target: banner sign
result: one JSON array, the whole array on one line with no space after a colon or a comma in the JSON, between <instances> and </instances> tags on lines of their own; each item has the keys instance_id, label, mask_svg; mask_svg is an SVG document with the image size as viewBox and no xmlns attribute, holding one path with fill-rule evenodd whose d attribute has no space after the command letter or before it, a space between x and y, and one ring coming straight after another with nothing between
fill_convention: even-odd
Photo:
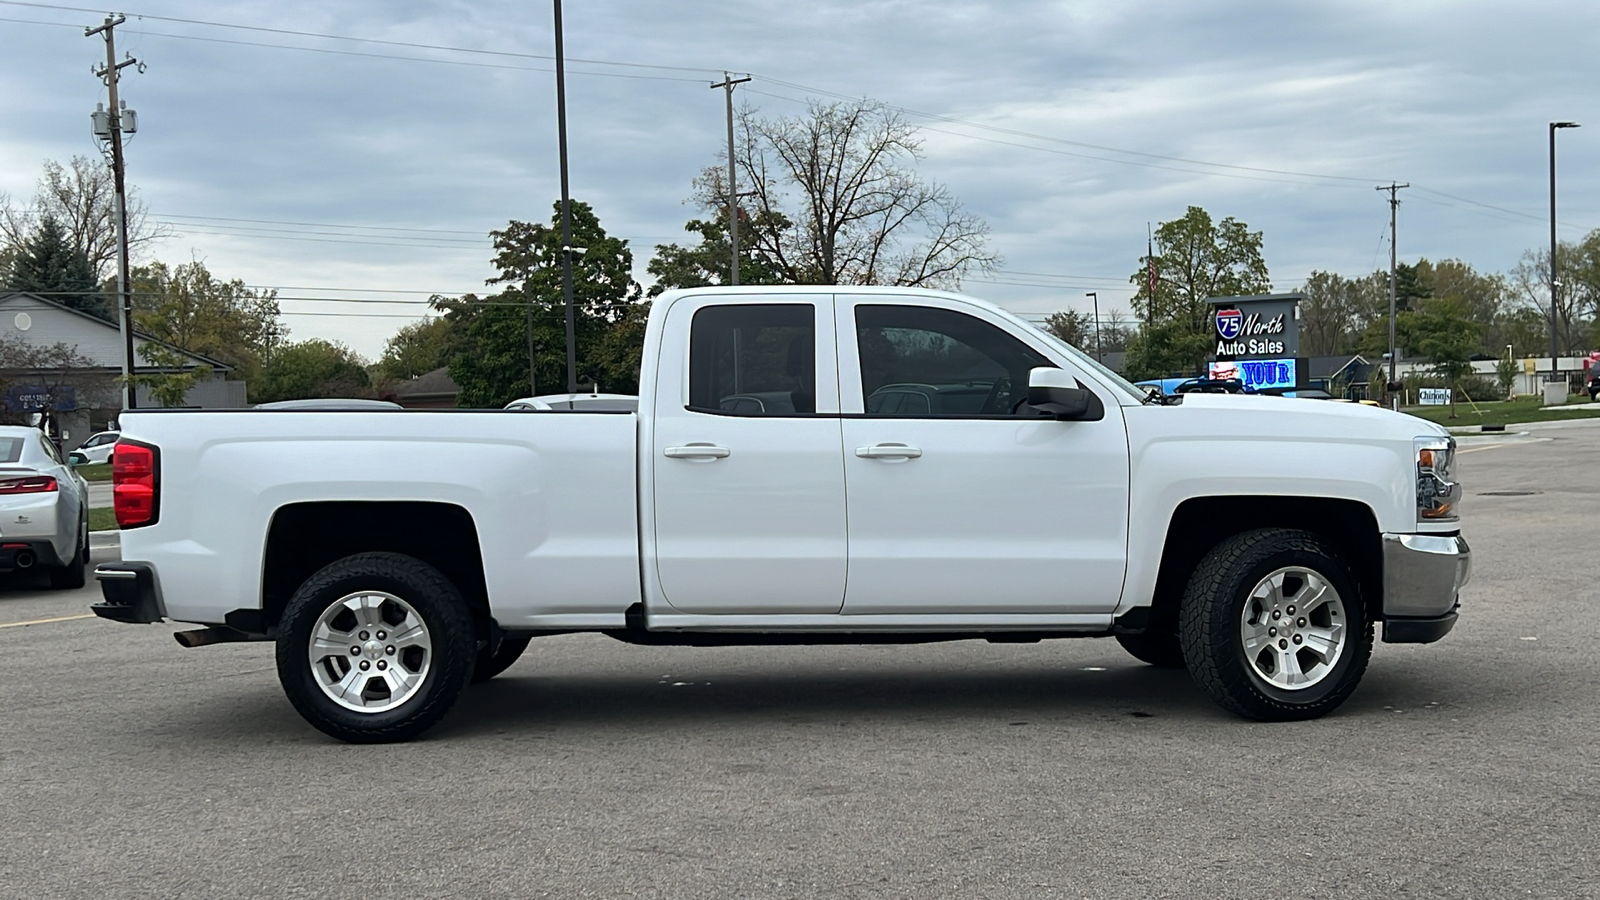
<instances>
[{"instance_id":1,"label":"banner sign","mask_svg":"<svg viewBox=\"0 0 1600 900\"><path fill-rule=\"evenodd\" d=\"M42 410L48 406L56 411L68 411L77 410L74 385L57 385L52 387L43 385L13 384L8 387L0 401L8 412L34 412Z\"/></svg>"}]
</instances>

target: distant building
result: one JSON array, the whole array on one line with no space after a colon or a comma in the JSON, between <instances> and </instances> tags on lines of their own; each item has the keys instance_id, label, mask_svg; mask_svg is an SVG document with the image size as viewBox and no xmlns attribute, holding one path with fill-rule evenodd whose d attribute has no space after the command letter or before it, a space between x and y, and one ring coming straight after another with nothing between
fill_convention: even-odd
<instances>
[{"instance_id":1,"label":"distant building","mask_svg":"<svg viewBox=\"0 0 1600 900\"><path fill-rule=\"evenodd\" d=\"M461 388L450 377L447 367L441 367L425 374L399 384L394 387L390 398L404 407L421 409L454 408Z\"/></svg>"},{"instance_id":2,"label":"distant building","mask_svg":"<svg viewBox=\"0 0 1600 900\"><path fill-rule=\"evenodd\" d=\"M120 378L125 346L118 325L31 293L0 292L0 411L15 418L49 408L54 432L68 449L115 421L122 408ZM135 365L137 373L178 373L209 366L212 376L192 386L182 406L194 408L241 408L246 406L246 384L224 377L233 369L225 363L181 350L136 332L134 336ZM141 350L152 343L176 354L183 364L170 369L147 365ZM135 396L139 407L155 407L161 405L141 386ZM54 355L48 351L59 344L66 352Z\"/></svg>"}]
</instances>

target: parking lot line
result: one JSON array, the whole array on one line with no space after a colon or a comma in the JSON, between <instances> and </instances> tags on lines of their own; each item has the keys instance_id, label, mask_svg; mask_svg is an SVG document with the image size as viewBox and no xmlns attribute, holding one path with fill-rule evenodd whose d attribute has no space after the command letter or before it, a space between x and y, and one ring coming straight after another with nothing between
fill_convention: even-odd
<instances>
[{"instance_id":1,"label":"parking lot line","mask_svg":"<svg viewBox=\"0 0 1600 900\"><path fill-rule=\"evenodd\" d=\"M92 618L96 617L92 614L85 614L48 618L7 623L0 623L0 629L15 627L21 627Z\"/></svg>"}]
</instances>

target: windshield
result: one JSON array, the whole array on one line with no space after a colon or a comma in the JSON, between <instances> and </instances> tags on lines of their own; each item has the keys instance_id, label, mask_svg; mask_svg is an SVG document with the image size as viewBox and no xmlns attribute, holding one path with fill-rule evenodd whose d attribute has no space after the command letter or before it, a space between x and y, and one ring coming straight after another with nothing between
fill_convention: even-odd
<instances>
[{"instance_id":1,"label":"windshield","mask_svg":"<svg viewBox=\"0 0 1600 900\"><path fill-rule=\"evenodd\" d=\"M1134 385L1087 354L1031 322L1021 320L1033 331L1046 340L1054 347L1066 353L1077 362L1097 372L1109 383L1122 390L1132 398L1142 403L1149 397L1149 392Z\"/></svg>"}]
</instances>

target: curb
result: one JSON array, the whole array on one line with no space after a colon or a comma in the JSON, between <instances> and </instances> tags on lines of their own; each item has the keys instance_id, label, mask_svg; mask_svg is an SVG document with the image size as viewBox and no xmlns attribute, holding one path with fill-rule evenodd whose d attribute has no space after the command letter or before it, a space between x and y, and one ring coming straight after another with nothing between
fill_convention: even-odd
<instances>
[{"instance_id":1,"label":"curb","mask_svg":"<svg viewBox=\"0 0 1600 900\"><path fill-rule=\"evenodd\" d=\"M120 531L113 530L90 532L89 537L91 550L120 548Z\"/></svg>"}]
</instances>

